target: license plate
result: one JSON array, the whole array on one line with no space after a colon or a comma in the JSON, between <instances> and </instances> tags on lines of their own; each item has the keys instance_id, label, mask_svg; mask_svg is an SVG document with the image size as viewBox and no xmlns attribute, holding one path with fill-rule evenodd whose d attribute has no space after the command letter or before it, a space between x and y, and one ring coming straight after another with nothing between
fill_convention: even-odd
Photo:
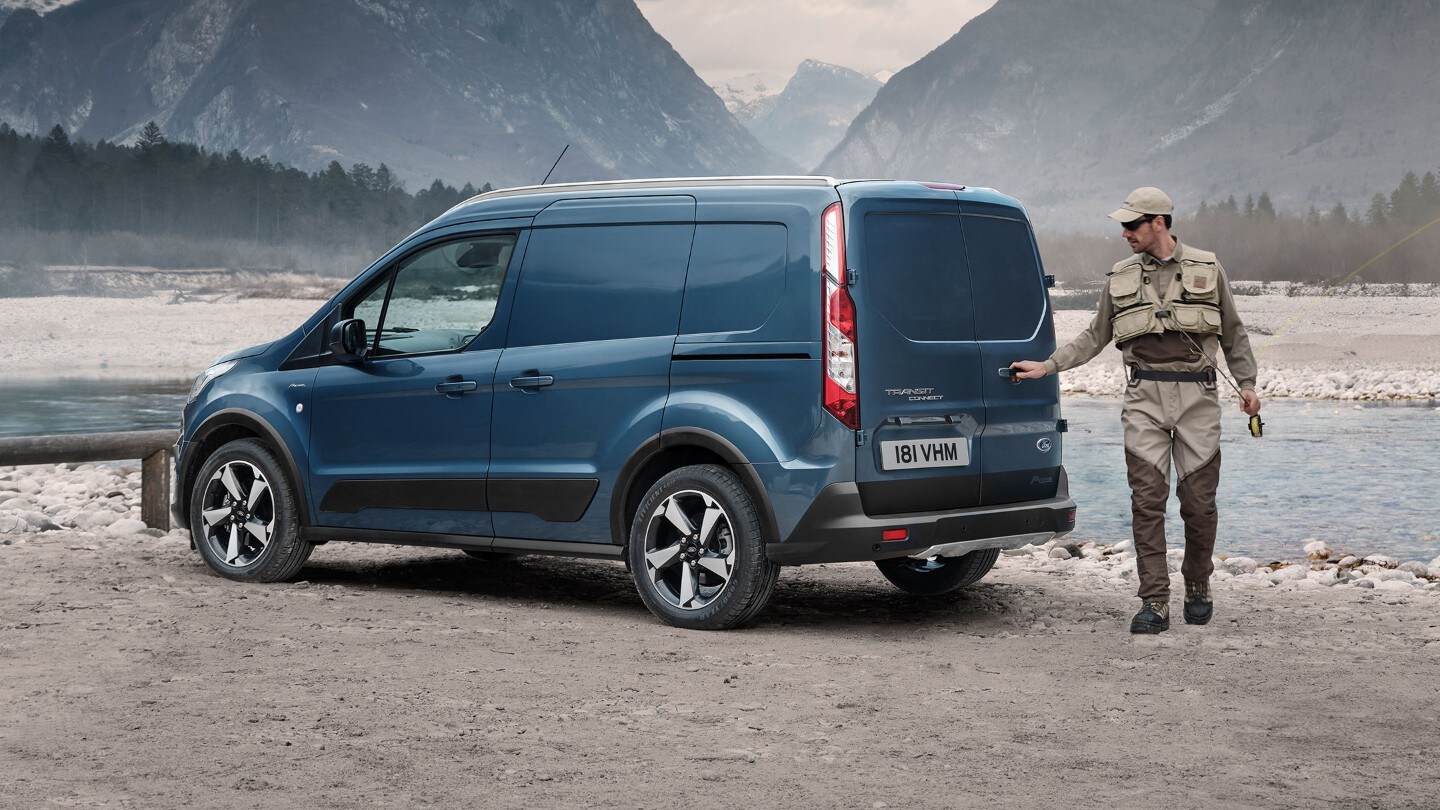
<instances>
[{"instance_id":1,"label":"license plate","mask_svg":"<svg viewBox=\"0 0 1440 810\"><path fill-rule=\"evenodd\" d=\"M894 470L962 466L970 464L969 441L964 438L881 441L882 469Z\"/></svg>"}]
</instances>

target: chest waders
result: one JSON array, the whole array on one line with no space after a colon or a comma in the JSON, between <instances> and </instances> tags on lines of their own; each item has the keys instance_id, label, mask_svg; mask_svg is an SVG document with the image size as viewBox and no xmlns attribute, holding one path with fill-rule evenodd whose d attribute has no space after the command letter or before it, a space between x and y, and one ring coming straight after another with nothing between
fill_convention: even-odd
<instances>
[{"instance_id":1,"label":"chest waders","mask_svg":"<svg viewBox=\"0 0 1440 810\"><path fill-rule=\"evenodd\" d=\"M1176 491L1185 528L1185 556L1180 570L1186 581L1207 582L1213 571L1213 556L1218 520L1215 495L1219 483L1221 418L1214 368L1198 364L1187 347L1169 362L1155 363L1154 369L1131 365L1122 415L1128 481L1132 490L1132 529L1135 542L1140 599L1168 603L1170 589L1164 522L1172 459L1177 473ZM1115 341L1148 340L1183 345L1166 334L1180 332L1199 350L1193 335L1222 334L1218 268L1210 256L1199 259L1182 258L1162 297L1155 282L1167 276L1153 272L1148 276L1139 261L1111 273L1108 290L1112 300L1112 327Z\"/></svg>"}]
</instances>

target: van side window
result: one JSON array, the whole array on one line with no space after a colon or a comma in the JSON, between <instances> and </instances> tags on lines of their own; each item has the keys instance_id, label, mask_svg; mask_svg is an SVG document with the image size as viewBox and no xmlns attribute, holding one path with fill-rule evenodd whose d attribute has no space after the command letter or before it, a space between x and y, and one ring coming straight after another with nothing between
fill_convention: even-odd
<instances>
[{"instance_id":1,"label":"van side window","mask_svg":"<svg viewBox=\"0 0 1440 810\"><path fill-rule=\"evenodd\" d=\"M686 223L538 228L531 233L510 322L508 344L513 347L606 340L675 334L678 327L682 291L695 225Z\"/></svg>"},{"instance_id":2,"label":"van side window","mask_svg":"<svg viewBox=\"0 0 1440 810\"><path fill-rule=\"evenodd\" d=\"M403 260L393 272L385 274L353 305L350 317L364 319L375 357L438 352L462 349L492 322L501 286L517 240L516 234L494 234L448 242L425 249Z\"/></svg>"},{"instance_id":3,"label":"van side window","mask_svg":"<svg viewBox=\"0 0 1440 810\"><path fill-rule=\"evenodd\" d=\"M1020 220L964 214L961 218L975 299L976 332L979 340L1025 340L1033 335L1044 313L1046 295L1030 228Z\"/></svg>"},{"instance_id":4,"label":"van side window","mask_svg":"<svg viewBox=\"0 0 1440 810\"><path fill-rule=\"evenodd\" d=\"M975 339L970 273L966 261L965 244L958 217L953 214L877 213L868 213L865 218L866 263L868 268L868 289L873 293L878 311L908 339L923 341L969 341Z\"/></svg>"},{"instance_id":5,"label":"van side window","mask_svg":"<svg viewBox=\"0 0 1440 810\"><path fill-rule=\"evenodd\" d=\"M687 278L680 332L687 334L753 331L763 326L784 295L787 231L781 224L702 224L697 226Z\"/></svg>"}]
</instances>

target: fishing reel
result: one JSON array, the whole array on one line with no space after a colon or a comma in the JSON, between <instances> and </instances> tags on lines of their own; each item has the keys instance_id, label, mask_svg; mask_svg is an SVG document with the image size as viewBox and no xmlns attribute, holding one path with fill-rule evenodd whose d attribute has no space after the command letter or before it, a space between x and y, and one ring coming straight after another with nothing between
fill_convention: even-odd
<instances>
[{"instance_id":1,"label":"fishing reel","mask_svg":"<svg viewBox=\"0 0 1440 810\"><path fill-rule=\"evenodd\" d=\"M1263 436L1263 430L1264 424L1260 416L1257 414L1249 417L1248 427L1251 437L1259 438Z\"/></svg>"}]
</instances>

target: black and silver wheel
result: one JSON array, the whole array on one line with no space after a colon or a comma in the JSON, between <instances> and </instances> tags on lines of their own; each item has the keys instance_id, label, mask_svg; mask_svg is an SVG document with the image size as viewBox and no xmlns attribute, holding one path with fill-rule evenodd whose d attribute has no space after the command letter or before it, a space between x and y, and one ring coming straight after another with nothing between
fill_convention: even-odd
<instances>
[{"instance_id":1,"label":"black and silver wheel","mask_svg":"<svg viewBox=\"0 0 1440 810\"><path fill-rule=\"evenodd\" d=\"M271 450L257 439L241 439L225 444L206 460L195 480L191 495L191 531L198 551L211 569L228 578L254 582L284 581L296 575L314 547L299 538L296 503L289 477Z\"/></svg>"},{"instance_id":2,"label":"black and silver wheel","mask_svg":"<svg viewBox=\"0 0 1440 810\"><path fill-rule=\"evenodd\" d=\"M633 521L628 552L631 572L643 600L652 612L668 624L693 629L729 629L751 620L769 600L780 568L765 557L758 515L750 495L732 472L716 465L696 465L675 470L655 482L642 501Z\"/></svg>"},{"instance_id":3,"label":"black and silver wheel","mask_svg":"<svg viewBox=\"0 0 1440 810\"><path fill-rule=\"evenodd\" d=\"M903 557L876 561L876 565L884 576L895 586L909 594L920 596L937 596L976 583L989 572L998 558L999 549L985 549L971 552L959 557L933 557L922 559Z\"/></svg>"}]
</instances>

